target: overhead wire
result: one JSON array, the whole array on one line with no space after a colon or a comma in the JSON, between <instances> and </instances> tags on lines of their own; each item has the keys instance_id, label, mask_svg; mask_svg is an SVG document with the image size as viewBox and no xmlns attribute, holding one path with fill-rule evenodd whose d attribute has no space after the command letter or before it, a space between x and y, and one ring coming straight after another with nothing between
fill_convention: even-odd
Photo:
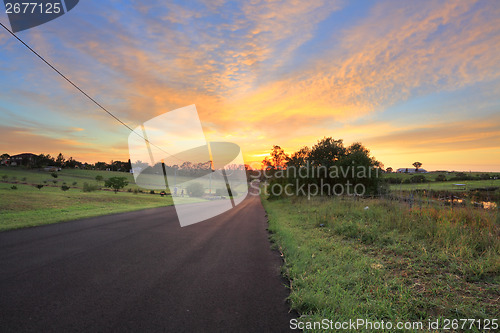
<instances>
[{"instance_id":1,"label":"overhead wire","mask_svg":"<svg viewBox=\"0 0 500 333\"><path fill-rule=\"evenodd\" d=\"M171 156L180 160L180 159L164 150L151 142L146 138L142 135L133 130L130 126L120 119L88 94L81 88L70 79L62 73L54 66L19 37L1 22L0 24L5 30L34 54L48 66L60 76L70 84L91 101L110 116L122 125L135 134L144 140L148 144Z\"/></svg>"}]
</instances>

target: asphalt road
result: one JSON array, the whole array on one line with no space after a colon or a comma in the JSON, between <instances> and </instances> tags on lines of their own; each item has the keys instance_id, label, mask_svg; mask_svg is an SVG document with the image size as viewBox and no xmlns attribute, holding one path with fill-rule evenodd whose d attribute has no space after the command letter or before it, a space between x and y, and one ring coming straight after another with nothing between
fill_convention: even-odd
<instances>
[{"instance_id":1,"label":"asphalt road","mask_svg":"<svg viewBox=\"0 0 500 333\"><path fill-rule=\"evenodd\" d=\"M289 313L285 299L288 293L280 274L280 259L278 253L271 251L266 229L267 225L264 211L258 197L249 196L238 207L210 220L181 228L172 206L0 233L0 332L70 332L74 331L97 332L280 332L289 331L289 320L295 316Z\"/></svg>"}]
</instances>

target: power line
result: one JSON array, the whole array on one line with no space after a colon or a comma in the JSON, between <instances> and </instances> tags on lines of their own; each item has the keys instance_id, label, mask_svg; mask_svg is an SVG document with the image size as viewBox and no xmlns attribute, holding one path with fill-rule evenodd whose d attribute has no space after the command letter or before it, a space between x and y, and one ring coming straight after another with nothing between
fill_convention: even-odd
<instances>
[{"instance_id":1,"label":"power line","mask_svg":"<svg viewBox=\"0 0 500 333\"><path fill-rule=\"evenodd\" d=\"M63 74L43 57L32 48L15 34L9 29L0 21L0 25L10 34L40 59L48 66L58 74L80 92L100 108L113 118L132 132L141 138L145 140L145 142L157 148L163 152L175 158L175 156L165 151L161 148L149 141L148 139L136 132L129 126L112 113L90 96L82 89Z\"/></svg>"}]
</instances>

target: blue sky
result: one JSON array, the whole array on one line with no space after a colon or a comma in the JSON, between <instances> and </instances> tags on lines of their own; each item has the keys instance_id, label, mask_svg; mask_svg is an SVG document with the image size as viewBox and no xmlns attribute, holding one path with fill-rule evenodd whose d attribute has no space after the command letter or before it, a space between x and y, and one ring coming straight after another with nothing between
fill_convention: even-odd
<instances>
[{"instance_id":1,"label":"blue sky","mask_svg":"<svg viewBox=\"0 0 500 333\"><path fill-rule=\"evenodd\" d=\"M500 3L496 1L259 1L81 1L72 11L53 21L17 34L93 97L132 127L170 110L196 103L207 139L231 141L241 145L247 162L260 161L275 143L290 153L305 145L310 146L323 137L343 138L347 144L361 140L386 167L408 167L417 159L428 169L500 171ZM128 159L127 130L87 100L5 32L0 32L0 150L11 154L23 152L63 154L90 162ZM8 25L7 17L2 10L0 21Z\"/></svg>"}]
</instances>

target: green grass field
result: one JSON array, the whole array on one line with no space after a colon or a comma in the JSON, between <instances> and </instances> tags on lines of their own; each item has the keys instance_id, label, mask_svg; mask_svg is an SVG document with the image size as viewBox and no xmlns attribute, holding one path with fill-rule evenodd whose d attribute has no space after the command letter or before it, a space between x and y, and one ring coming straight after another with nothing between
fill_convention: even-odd
<instances>
[{"instance_id":1,"label":"green grass field","mask_svg":"<svg viewBox=\"0 0 500 333\"><path fill-rule=\"evenodd\" d=\"M413 184L391 184L389 189L397 191L400 190L407 191L412 190L423 189L439 191L461 191L468 190L476 188L493 187L500 187L500 178L495 180L466 180L458 181L432 182ZM465 184L466 187L454 185L456 184Z\"/></svg>"},{"instance_id":2,"label":"green grass field","mask_svg":"<svg viewBox=\"0 0 500 333\"><path fill-rule=\"evenodd\" d=\"M82 218L164 206L173 204L171 196L161 197L158 189L154 195L147 189L140 188L135 184L133 174L121 172L67 169L57 172L58 178L52 177L50 172L31 169L8 167L0 167L0 231L60 222ZM104 180L113 177L126 177L130 184L116 194L109 190L99 190L91 192L83 192L82 188L84 183L96 185L103 188L104 182L95 179L99 174ZM176 204L192 203L206 200L201 198L188 198L186 191L183 198L176 198ZM207 180L201 183L205 188L205 192L208 193L210 184ZM62 184L71 187L68 191L61 191ZM178 177L179 184L189 179L184 177ZM218 185L214 181L212 194ZM45 185L39 190L33 185ZM179 186L178 194L180 195L183 188ZM11 189L14 185L17 189ZM169 193L168 187L165 192ZM236 192L240 188L236 187Z\"/></svg>"},{"instance_id":3,"label":"green grass field","mask_svg":"<svg viewBox=\"0 0 500 333\"><path fill-rule=\"evenodd\" d=\"M490 175L492 179L482 180L449 180L451 179L456 176L456 173L436 172L430 172L423 174L389 173L382 175L382 179L400 179L404 181L407 180L416 175L424 176L427 182L421 183L413 183L391 184L389 186L391 190L396 191L426 190L443 191L462 191L476 188L495 187L500 187L500 173L486 173ZM466 176L476 177L485 174L485 173L473 172L467 172ZM446 181L436 181L436 177L440 175L445 176L448 180ZM458 186L455 184L465 184L465 186Z\"/></svg>"},{"instance_id":4,"label":"green grass field","mask_svg":"<svg viewBox=\"0 0 500 333\"><path fill-rule=\"evenodd\" d=\"M59 187L45 187L40 190L30 185L16 184L17 190L10 189L14 184L0 183L0 231L25 227L35 226L108 214L172 205L172 197L140 193L136 194L127 192L114 193L109 191L84 192L80 189L71 189L63 192Z\"/></svg>"},{"instance_id":5,"label":"green grass field","mask_svg":"<svg viewBox=\"0 0 500 333\"><path fill-rule=\"evenodd\" d=\"M428 319L445 318L498 318L500 314L498 303L500 296L500 219L498 210L434 207L411 209L406 205L379 199L362 199L358 200L316 197L309 201L305 198L292 197L271 201L262 199L269 218L269 228L272 240L282 253L284 258L283 273L290 281L290 297L291 307L303 315L302 320L317 321L326 318L336 321L345 321L363 318L368 320L401 321L424 321Z\"/></svg>"},{"instance_id":6,"label":"green grass field","mask_svg":"<svg viewBox=\"0 0 500 333\"><path fill-rule=\"evenodd\" d=\"M149 192L149 190L137 186L134 179L134 175L126 172L92 170L70 169L65 169L57 172L58 178L51 177L51 172L35 169L31 169L11 167L0 167L0 182L17 183L38 184L61 187L64 184L71 187L79 188L83 188L83 183L96 184L103 188L104 182L97 182L95 178L100 175L104 180L113 177L125 177L129 183L122 191L132 190L136 189ZM208 193L210 185L212 185L212 193L219 187L224 187L214 179L212 184L207 180L200 180L200 181ZM153 183L160 182L164 180L163 176L145 175L146 183ZM182 184L193 179L186 177L179 176L175 178L180 192L183 187ZM169 193L168 187L165 192Z\"/></svg>"}]
</instances>

